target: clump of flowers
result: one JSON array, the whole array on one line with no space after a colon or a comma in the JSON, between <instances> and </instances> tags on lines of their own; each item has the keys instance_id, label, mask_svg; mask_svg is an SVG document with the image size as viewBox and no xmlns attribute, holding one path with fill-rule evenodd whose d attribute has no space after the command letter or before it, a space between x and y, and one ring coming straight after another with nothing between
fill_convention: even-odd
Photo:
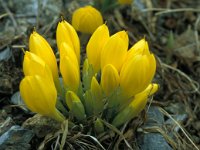
<instances>
[{"instance_id":1,"label":"clump of flowers","mask_svg":"<svg viewBox=\"0 0 200 150\"><path fill-rule=\"evenodd\" d=\"M23 64L23 69L25 76L20 85L20 92L23 99L28 108L32 111L55 119L62 122L66 119L70 119L70 121L78 123L87 122L87 120L92 118L94 125L98 132L102 124L101 119L111 124L116 127L119 127L139 114L145 107L147 103L148 97L155 93L158 89L158 85L151 82L154 76L156 68L156 63L154 55L149 50L148 44L146 40L142 39L135 44L128 50L129 39L127 33L123 31L118 32L113 35L109 34L108 27L104 24L98 27L91 36L86 47L86 51L87 57L84 61L83 67L80 67L80 42L77 34L74 28L69 23L63 20L57 24L56 37L60 57L59 68L57 65L56 58L51 47L45 39L34 30L30 36L29 43L29 51L25 52ZM59 77L58 69L59 71L60 69L61 77Z\"/></svg>"}]
</instances>

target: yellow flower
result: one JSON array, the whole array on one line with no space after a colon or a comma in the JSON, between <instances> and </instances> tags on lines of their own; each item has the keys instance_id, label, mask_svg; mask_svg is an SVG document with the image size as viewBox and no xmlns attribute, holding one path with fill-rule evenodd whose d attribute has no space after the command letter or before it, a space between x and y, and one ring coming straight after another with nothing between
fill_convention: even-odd
<instances>
[{"instance_id":1,"label":"yellow flower","mask_svg":"<svg viewBox=\"0 0 200 150\"><path fill-rule=\"evenodd\" d=\"M101 53L101 69L103 69L105 65L110 64L112 64L119 72L121 69L122 65L124 62L126 58L128 46L128 36L126 32L125 31L121 31L111 36L104 46Z\"/></svg>"},{"instance_id":2,"label":"yellow flower","mask_svg":"<svg viewBox=\"0 0 200 150\"><path fill-rule=\"evenodd\" d=\"M144 109L147 103L148 97L155 93L158 89L159 88L158 84L149 84L147 88L143 91L135 96L130 104L118 113L118 114L114 119L112 123L114 126L118 127L135 117Z\"/></svg>"},{"instance_id":3,"label":"yellow flower","mask_svg":"<svg viewBox=\"0 0 200 150\"><path fill-rule=\"evenodd\" d=\"M37 33L38 32L32 31L34 32L30 35L29 44L30 52L34 53L35 54L41 58L49 67L50 68L55 82L57 82L58 78L58 71L56 59L54 53L52 49L48 43L42 36Z\"/></svg>"},{"instance_id":4,"label":"yellow flower","mask_svg":"<svg viewBox=\"0 0 200 150\"><path fill-rule=\"evenodd\" d=\"M72 20L72 26L78 31L85 33L93 33L99 26L103 24L103 19L101 13L96 9L91 6L87 6L80 8L74 11L76 12L73 13Z\"/></svg>"},{"instance_id":5,"label":"yellow flower","mask_svg":"<svg viewBox=\"0 0 200 150\"><path fill-rule=\"evenodd\" d=\"M154 55L150 53L148 49L146 49L146 45L142 47L143 51L140 51L142 52L135 55L134 55L129 59L124 64L120 73L120 84L121 88L124 93L124 96L128 98L144 90L150 83L155 73L156 67L156 63Z\"/></svg>"},{"instance_id":6,"label":"yellow flower","mask_svg":"<svg viewBox=\"0 0 200 150\"><path fill-rule=\"evenodd\" d=\"M60 47L63 42L70 46L72 50L74 50L75 53L77 57L78 62L80 62L80 43L79 38L75 30L69 23L64 20L60 22L59 21L56 32L56 37L57 45L60 52Z\"/></svg>"},{"instance_id":7,"label":"yellow flower","mask_svg":"<svg viewBox=\"0 0 200 150\"><path fill-rule=\"evenodd\" d=\"M49 82L49 80L43 77L36 75L32 76L27 76L21 81L20 86L20 93L25 103L30 110L39 114L51 117L59 121L63 121L64 120L64 116L56 109L55 104L56 106L57 94L56 89L53 83L51 82Z\"/></svg>"},{"instance_id":8,"label":"yellow flower","mask_svg":"<svg viewBox=\"0 0 200 150\"><path fill-rule=\"evenodd\" d=\"M121 4L131 4L133 0L118 0L118 3Z\"/></svg>"},{"instance_id":9,"label":"yellow flower","mask_svg":"<svg viewBox=\"0 0 200 150\"><path fill-rule=\"evenodd\" d=\"M79 69L76 64L76 59L71 58L67 56L64 56L60 61L60 71L63 78L64 84L66 88L75 92L77 92L79 86L80 80Z\"/></svg>"},{"instance_id":10,"label":"yellow flower","mask_svg":"<svg viewBox=\"0 0 200 150\"><path fill-rule=\"evenodd\" d=\"M26 51L25 54L23 64L23 71L26 77L27 76L39 75L41 76L48 79L52 82L53 82L53 79L51 71L49 68L41 58L33 53Z\"/></svg>"},{"instance_id":11,"label":"yellow flower","mask_svg":"<svg viewBox=\"0 0 200 150\"><path fill-rule=\"evenodd\" d=\"M119 75L117 70L113 65L109 64L107 65L106 65L102 71L101 80L101 85L103 90L106 95L107 96L108 96L114 92L114 90L118 87L119 83Z\"/></svg>"},{"instance_id":12,"label":"yellow flower","mask_svg":"<svg viewBox=\"0 0 200 150\"><path fill-rule=\"evenodd\" d=\"M89 63L90 64L92 64L94 71L94 72L98 72L100 69L100 60L101 60L100 58L102 49L105 44L109 38L109 32L108 27L104 24L100 26L99 26L92 35L88 43L86 48L87 56Z\"/></svg>"}]
</instances>

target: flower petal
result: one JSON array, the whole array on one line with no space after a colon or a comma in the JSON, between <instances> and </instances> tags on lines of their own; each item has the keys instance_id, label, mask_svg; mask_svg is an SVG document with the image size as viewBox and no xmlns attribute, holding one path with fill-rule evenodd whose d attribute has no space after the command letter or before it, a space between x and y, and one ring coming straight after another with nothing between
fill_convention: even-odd
<instances>
[{"instance_id":1,"label":"flower petal","mask_svg":"<svg viewBox=\"0 0 200 150\"><path fill-rule=\"evenodd\" d=\"M113 66L113 65L109 64L105 66L102 72L101 79L101 85L103 90L106 95L107 96L108 96L118 87L119 83L119 77L117 69Z\"/></svg>"},{"instance_id":2,"label":"flower petal","mask_svg":"<svg viewBox=\"0 0 200 150\"><path fill-rule=\"evenodd\" d=\"M103 69L105 65L110 64L111 64L119 71L120 71L123 64L126 58L128 46L128 36L126 32L124 31L120 31L122 32L119 32L110 37L108 41L106 43L103 49L102 48L101 57L101 69Z\"/></svg>"},{"instance_id":3,"label":"flower petal","mask_svg":"<svg viewBox=\"0 0 200 150\"><path fill-rule=\"evenodd\" d=\"M100 26L96 29L96 30L92 35L87 45L87 46L86 50L89 63L90 64L92 64L94 71L97 72L100 70L100 66L101 54L102 49L106 42L108 41L109 37L109 32L108 27L104 24Z\"/></svg>"}]
</instances>

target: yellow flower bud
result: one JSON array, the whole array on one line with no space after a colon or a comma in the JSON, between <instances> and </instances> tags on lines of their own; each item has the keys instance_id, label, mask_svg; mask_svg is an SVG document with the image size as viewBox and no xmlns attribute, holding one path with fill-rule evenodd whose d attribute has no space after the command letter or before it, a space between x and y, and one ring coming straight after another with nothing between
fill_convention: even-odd
<instances>
[{"instance_id":1,"label":"yellow flower bud","mask_svg":"<svg viewBox=\"0 0 200 150\"><path fill-rule=\"evenodd\" d=\"M78 62L80 62L80 43L79 38L75 30L69 23L64 20L60 22L59 21L56 32L56 37L57 45L60 52L60 47L63 42L67 44L74 50L77 57Z\"/></svg>"},{"instance_id":2,"label":"yellow flower bud","mask_svg":"<svg viewBox=\"0 0 200 150\"><path fill-rule=\"evenodd\" d=\"M126 32L124 31L122 31L117 33L113 35L112 35L106 43L102 50L101 55L101 69L103 69L105 65L110 64L112 64L119 72L121 69L122 65L124 62L126 58L128 46L128 36Z\"/></svg>"},{"instance_id":3,"label":"yellow flower bud","mask_svg":"<svg viewBox=\"0 0 200 150\"><path fill-rule=\"evenodd\" d=\"M74 11L76 12L73 13L72 20L72 24L74 28L78 31L85 33L93 33L99 26L103 24L103 19L101 14L98 10L91 6L86 6L81 8L80 8Z\"/></svg>"},{"instance_id":4,"label":"yellow flower bud","mask_svg":"<svg viewBox=\"0 0 200 150\"><path fill-rule=\"evenodd\" d=\"M114 119L112 123L114 126L118 127L135 117L144 109L147 103L148 97L155 93L158 89L158 84L149 84L147 88L143 91L135 96L131 103L126 107L118 113L118 114Z\"/></svg>"},{"instance_id":5,"label":"yellow flower bud","mask_svg":"<svg viewBox=\"0 0 200 150\"><path fill-rule=\"evenodd\" d=\"M58 78L58 71L56 59L54 53L52 49L48 43L42 36L37 33L38 32L32 31L34 32L30 35L29 44L30 52L34 53L35 54L41 58L49 67L50 68L55 82L57 82Z\"/></svg>"},{"instance_id":6,"label":"yellow flower bud","mask_svg":"<svg viewBox=\"0 0 200 150\"><path fill-rule=\"evenodd\" d=\"M74 51L69 45L64 42L62 44L61 42L60 49L60 59L61 59L66 56L70 58L78 68L79 66L79 65L77 57Z\"/></svg>"},{"instance_id":7,"label":"yellow flower bud","mask_svg":"<svg viewBox=\"0 0 200 150\"><path fill-rule=\"evenodd\" d=\"M49 68L41 58L33 53L26 51L24 58L23 65L23 71L25 75L26 76L30 76L37 75L41 76L45 78L48 78L52 83L53 81L53 79L51 71Z\"/></svg>"},{"instance_id":8,"label":"yellow flower bud","mask_svg":"<svg viewBox=\"0 0 200 150\"><path fill-rule=\"evenodd\" d=\"M79 86L80 80L79 69L76 64L74 59L67 57L69 56L64 56L60 61L60 71L63 78L64 84L66 88L75 92L77 92Z\"/></svg>"},{"instance_id":9,"label":"yellow flower bud","mask_svg":"<svg viewBox=\"0 0 200 150\"><path fill-rule=\"evenodd\" d=\"M56 109L57 92L55 87L54 84L47 79L43 77L36 75L32 76L27 76L21 81L20 86L20 93L25 103L30 110L39 114L51 117L59 121L63 121L64 119L63 115Z\"/></svg>"},{"instance_id":10,"label":"yellow flower bud","mask_svg":"<svg viewBox=\"0 0 200 150\"><path fill-rule=\"evenodd\" d=\"M118 0L118 3L121 4L131 4L133 0Z\"/></svg>"},{"instance_id":11,"label":"yellow flower bud","mask_svg":"<svg viewBox=\"0 0 200 150\"><path fill-rule=\"evenodd\" d=\"M70 91L69 90L66 94L66 101L68 108L69 106L70 111L78 120L82 120L86 117L85 112L84 106L83 105L79 98L74 92Z\"/></svg>"},{"instance_id":12,"label":"yellow flower bud","mask_svg":"<svg viewBox=\"0 0 200 150\"><path fill-rule=\"evenodd\" d=\"M107 96L108 96L114 92L114 91L119 85L119 75L117 70L113 65L109 64L105 66L102 71L101 80L101 85L103 90L106 95Z\"/></svg>"},{"instance_id":13,"label":"yellow flower bud","mask_svg":"<svg viewBox=\"0 0 200 150\"><path fill-rule=\"evenodd\" d=\"M120 85L125 97L129 98L130 97L144 90L150 83L155 73L156 67L156 63L155 58L153 54L150 54L149 50L144 47L143 48L143 52L136 55L134 55L127 61L124 64L120 73Z\"/></svg>"},{"instance_id":14,"label":"yellow flower bud","mask_svg":"<svg viewBox=\"0 0 200 150\"><path fill-rule=\"evenodd\" d=\"M104 24L100 26L99 26L92 35L87 45L87 46L86 50L89 63L90 64L92 64L94 71L94 72L98 72L100 69L100 62L101 52L103 47L108 40L109 38L109 32L108 27Z\"/></svg>"}]
</instances>

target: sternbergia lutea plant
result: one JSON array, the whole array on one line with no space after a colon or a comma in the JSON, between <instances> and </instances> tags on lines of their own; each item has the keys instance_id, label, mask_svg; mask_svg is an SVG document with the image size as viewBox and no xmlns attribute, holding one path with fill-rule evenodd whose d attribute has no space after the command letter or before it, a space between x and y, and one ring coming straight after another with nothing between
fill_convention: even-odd
<instances>
[{"instance_id":1,"label":"sternbergia lutea plant","mask_svg":"<svg viewBox=\"0 0 200 150\"><path fill-rule=\"evenodd\" d=\"M80 42L77 34L74 28L69 23L63 20L58 23L56 34L57 45L60 55L59 68L57 65L56 58L51 47L45 39L34 30L30 36L29 43L29 51L25 52L23 64L23 69L25 76L20 85L20 92L23 99L28 108L32 111L39 114L51 117L61 122L68 118L73 122L87 122L88 118L93 118L95 125L95 121L103 120L117 127L119 127L139 114L145 107L147 103L148 97L155 93L158 89L158 85L151 82L154 76L156 68L156 63L154 55L149 50L148 44L146 40L142 39L135 44L128 50L129 39L127 33L123 31L118 32L113 35L109 34L108 27L104 24L98 27L91 36L86 47L87 58L84 60L83 67L81 67L80 54ZM60 70L61 76L60 78L58 70Z\"/></svg>"}]
</instances>

